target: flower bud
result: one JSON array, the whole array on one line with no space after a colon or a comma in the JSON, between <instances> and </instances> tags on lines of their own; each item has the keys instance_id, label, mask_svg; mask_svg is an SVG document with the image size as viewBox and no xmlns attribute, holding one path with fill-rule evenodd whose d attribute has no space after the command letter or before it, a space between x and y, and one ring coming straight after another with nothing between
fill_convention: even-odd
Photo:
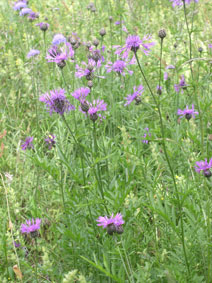
<instances>
[{"instance_id":1,"label":"flower bud","mask_svg":"<svg viewBox=\"0 0 212 283\"><path fill-rule=\"evenodd\" d=\"M93 83L92 80L89 80L87 84L90 89L93 87Z\"/></svg>"},{"instance_id":2,"label":"flower bud","mask_svg":"<svg viewBox=\"0 0 212 283\"><path fill-rule=\"evenodd\" d=\"M190 113L186 113L185 118L189 121L192 117L192 116Z\"/></svg>"},{"instance_id":3,"label":"flower bud","mask_svg":"<svg viewBox=\"0 0 212 283\"><path fill-rule=\"evenodd\" d=\"M66 63L63 59L61 62L57 63L57 66L61 69L63 69L66 65Z\"/></svg>"},{"instance_id":4,"label":"flower bud","mask_svg":"<svg viewBox=\"0 0 212 283\"><path fill-rule=\"evenodd\" d=\"M106 35L106 31L103 27L99 32L100 36L104 37Z\"/></svg>"},{"instance_id":5,"label":"flower bud","mask_svg":"<svg viewBox=\"0 0 212 283\"><path fill-rule=\"evenodd\" d=\"M85 102L81 103L81 107L82 111L87 113L89 109L89 105L87 101L83 101Z\"/></svg>"},{"instance_id":6,"label":"flower bud","mask_svg":"<svg viewBox=\"0 0 212 283\"><path fill-rule=\"evenodd\" d=\"M116 232L116 227L113 223L107 226L107 233L110 235L114 235L112 234Z\"/></svg>"},{"instance_id":7,"label":"flower bud","mask_svg":"<svg viewBox=\"0 0 212 283\"><path fill-rule=\"evenodd\" d=\"M113 17L111 16L109 16L109 21L112 22L113 21Z\"/></svg>"},{"instance_id":8,"label":"flower bud","mask_svg":"<svg viewBox=\"0 0 212 283\"><path fill-rule=\"evenodd\" d=\"M201 54L203 50L203 48L201 47L199 47L198 50Z\"/></svg>"},{"instance_id":9,"label":"flower bud","mask_svg":"<svg viewBox=\"0 0 212 283\"><path fill-rule=\"evenodd\" d=\"M91 119L94 123L98 118L98 117L97 113L93 113L95 114L90 114L90 121Z\"/></svg>"},{"instance_id":10,"label":"flower bud","mask_svg":"<svg viewBox=\"0 0 212 283\"><path fill-rule=\"evenodd\" d=\"M204 171L203 172L203 173L206 178L210 178L212 174L210 170L206 170Z\"/></svg>"},{"instance_id":11,"label":"flower bud","mask_svg":"<svg viewBox=\"0 0 212 283\"><path fill-rule=\"evenodd\" d=\"M99 44L99 41L100 40L96 39L93 41L93 44L96 48Z\"/></svg>"},{"instance_id":12,"label":"flower bud","mask_svg":"<svg viewBox=\"0 0 212 283\"><path fill-rule=\"evenodd\" d=\"M161 29L158 33L158 35L162 40L166 37L166 33L165 29Z\"/></svg>"},{"instance_id":13,"label":"flower bud","mask_svg":"<svg viewBox=\"0 0 212 283\"><path fill-rule=\"evenodd\" d=\"M116 226L116 230L117 234L122 234L124 231L122 225L118 225L120 226Z\"/></svg>"}]
</instances>

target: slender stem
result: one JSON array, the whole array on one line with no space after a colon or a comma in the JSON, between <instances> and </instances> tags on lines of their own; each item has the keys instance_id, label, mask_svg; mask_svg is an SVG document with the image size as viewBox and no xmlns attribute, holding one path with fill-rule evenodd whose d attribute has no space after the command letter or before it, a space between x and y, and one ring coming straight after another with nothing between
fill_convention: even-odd
<instances>
[{"instance_id":1,"label":"slender stem","mask_svg":"<svg viewBox=\"0 0 212 283\"><path fill-rule=\"evenodd\" d=\"M191 37L192 31L190 31L188 23L186 11L185 0L183 0L184 15L185 17L186 26L189 38L189 57L191 61L192 55L192 39Z\"/></svg>"},{"instance_id":2,"label":"slender stem","mask_svg":"<svg viewBox=\"0 0 212 283\"><path fill-rule=\"evenodd\" d=\"M35 237L35 241L36 251L36 263L35 267L36 269L35 273L36 277L36 282L38 283L38 276L37 269L38 259L38 255L37 242L37 237Z\"/></svg>"},{"instance_id":3,"label":"slender stem","mask_svg":"<svg viewBox=\"0 0 212 283\"><path fill-rule=\"evenodd\" d=\"M142 69L136 52L134 52L139 68L144 79L146 83L152 97L157 107L159 116L161 130L162 138L162 143L167 163L172 177L175 190L178 204L179 208L180 219L181 227L181 238L183 249L185 259L188 273L188 274L190 278L190 269L189 265L186 251L185 246L184 231L183 220L182 209L182 205L180 199L178 190L174 174L168 155L165 142L165 135L164 128L160 106L156 99L154 94Z\"/></svg>"},{"instance_id":4,"label":"slender stem","mask_svg":"<svg viewBox=\"0 0 212 283\"><path fill-rule=\"evenodd\" d=\"M159 89L160 91L161 77L161 70L162 56L163 44L163 40L161 37L160 51L160 64L159 79Z\"/></svg>"}]
</instances>

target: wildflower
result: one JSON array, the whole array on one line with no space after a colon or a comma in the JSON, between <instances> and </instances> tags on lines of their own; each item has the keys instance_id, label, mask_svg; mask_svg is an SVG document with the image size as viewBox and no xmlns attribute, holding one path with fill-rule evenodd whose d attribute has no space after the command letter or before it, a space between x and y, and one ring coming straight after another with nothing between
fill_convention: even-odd
<instances>
[{"instance_id":1,"label":"wildflower","mask_svg":"<svg viewBox=\"0 0 212 283\"><path fill-rule=\"evenodd\" d=\"M174 87L176 92L179 92L181 88L181 93L183 93L183 89L187 89L185 88L189 85L186 84L184 74L183 76L182 74L181 79L179 84L175 84Z\"/></svg>"},{"instance_id":2,"label":"wildflower","mask_svg":"<svg viewBox=\"0 0 212 283\"><path fill-rule=\"evenodd\" d=\"M37 231L40 229L41 219L37 218L35 219L37 220L31 219L33 220L26 220L26 224L21 223L21 231L22 235L24 233L30 234L29 233L33 236L36 236L37 235Z\"/></svg>"},{"instance_id":3,"label":"wildflower","mask_svg":"<svg viewBox=\"0 0 212 283\"><path fill-rule=\"evenodd\" d=\"M100 36L104 37L106 35L106 31L103 27L99 32Z\"/></svg>"},{"instance_id":4,"label":"wildflower","mask_svg":"<svg viewBox=\"0 0 212 283\"><path fill-rule=\"evenodd\" d=\"M101 117L103 116L99 113L98 112L102 111L106 111L107 109L107 104L103 101L105 100L101 100L97 99L98 100L94 100L93 103L89 103L89 107L88 114L90 115L90 119L94 122L99 118L97 117ZM103 118L104 120L104 117Z\"/></svg>"},{"instance_id":5,"label":"wildflower","mask_svg":"<svg viewBox=\"0 0 212 283\"><path fill-rule=\"evenodd\" d=\"M198 173L201 173L199 172L203 171L204 176L208 178L211 177L212 174L210 170L209 170L212 166L212 157L209 162L208 164L207 159L204 160L206 161L200 161L196 162L196 165L198 165L193 167L195 167L195 171Z\"/></svg>"},{"instance_id":6,"label":"wildflower","mask_svg":"<svg viewBox=\"0 0 212 283\"><path fill-rule=\"evenodd\" d=\"M88 59L93 59L95 61L96 65L98 68L101 67L101 63L104 62L104 58L102 54L105 50L105 46L103 45L100 51L100 49L95 49L91 48L93 47L89 48L89 52Z\"/></svg>"},{"instance_id":7,"label":"wildflower","mask_svg":"<svg viewBox=\"0 0 212 283\"><path fill-rule=\"evenodd\" d=\"M211 48L212 48L212 44L208 44L208 47Z\"/></svg>"},{"instance_id":8,"label":"wildflower","mask_svg":"<svg viewBox=\"0 0 212 283\"><path fill-rule=\"evenodd\" d=\"M179 109L178 110L177 114L182 116L178 117L181 118L182 118L184 115L186 119L189 120L190 120L192 116L194 119L196 114L197 116L199 113L194 111L194 106L192 103L192 109L189 109L187 105L186 107L187 108L183 110Z\"/></svg>"},{"instance_id":9,"label":"wildflower","mask_svg":"<svg viewBox=\"0 0 212 283\"><path fill-rule=\"evenodd\" d=\"M140 96L141 96L144 90L144 87L141 85L137 86L139 87L134 86L134 92L133 94L129 94L125 99L128 101L123 105L126 106L132 103L133 100L135 100L136 104L139 104L141 101L139 97Z\"/></svg>"},{"instance_id":10,"label":"wildflower","mask_svg":"<svg viewBox=\"0 0 212 283\"><path fill-rule=\"evenodd\" d=\"M32 143L34 138L32 137L27 137L25 141L21 146L22 150L26 151L24 150L29 149L31 148L34 149L34 145Z\"/></svg>"},{"instance_id":11,"label":"wildflower","mask_svg":"<svg viewBox=\"0 0 212 283\"><path fill-rule=\"evenodd\" d=\"M185 1L185 4L189 4L193 1L196 3L198 3L198 0L170 0L170 2L174 3L172 5L173 7L178 6L182 6L184 1Z\"/></svg>"},{"instance_id":12,"label":"wildflower","mask_svg":"<svg viewBox=\"0 0 212 283\"><path fill-rule=\"evenodd\" d=\"M168 69L175 69L175 66L173 65L169 65L165 68Z\"/></svg>"},{"instance_id":13,"label":"wildflower","mask_svg":"<svg viewBox=\"0 0 212 283\"><path fill-rule=\"evenodd\" d=\"M168 73L166 72L164 72L164 80L166 81L168 78Z\"/></svg>"},{"instance_id":14,"label":"wildflower","mask_svg":"<svg viewBox=\"0 0 212 283\"><path fill-rule=\"evenodd\" d=\"M96 63L93 59L89 59L87 64L84 62L80 63L84 66L84 68L79 66L80 65L76 64L76 69L75 76L79 78L83 77L85 76L87 80L92 80L93 76L93 74L96 68L99 68L99 65L97 64Z\"/></svg>"},{"instance_id":15,"label":"wildflower","mask_svg":"<svg viewBox=\"0 0 212 283\"><path fill-rule=\"evenodd\" d=\"M49 150L50 150L54 147L55 147L56 142L55 139L57 137L53 136L55 135L49 134L47 138L45 140L47 147L48 145Z\"/></svg>"},{"instance_id":16,"label":"wildflower","mask_svg":"<svg viewBox=\"0 0 212 283\"><path fill-rule=\"evenodd\" d=\"M66 61L69 58L73 58L74 56L74 50L72 48L71 44L68 42L67 41L63 47L64 48L58 48L58 46L52 46L48 51L46 58L48 62L54 62L58 64L59 64ZM60 65L59 66L60 68Z\"/></svg>"},{"instance_id":17,"label":"wildflower","mask_svg":"<svg viewBox=\"0 0 212 283\"><path fill-rule=\"evenodd\" d=\"M39 18L39 13L36 13L32 11L28 16L29 21L31 21L31 22L38 18Z\"/></svg>"},{"instance_id":18,"label":"wildflower","mask_svg":"<svg viewBox=\"0 0 212 283\"><path fill-rule=\"evenodd\" d=\"M48 23L41 22L39 23L38 23L35 25L40 27L40 31L41 30L45 32L47 29L48 31L49 25Z\"/></svg>"},{"instance_id":19,"label":"wildflower","mask_svg":"<svg viewBox=\"0 0 212 283\"><path fill-rule=\"evenodd\" d=\"M201 47L199 47L198 50L201 54L203 50L203 48ZM212 48L212 45L211 46Z\"/></svg>"},{"instance_id":20,"label":"wildflower","mask_svg":"<svg viewBox=\"0 0 212 283\"><path fill-rule=\"evenodd\" d=\"M129 62L122 60L118 60L113 63L111 62L107 62L109 63L105 66L107 70L107 74L108 73L112 71L116 72L117 74L125 76L126 74L125 69L131 76L133 73L133 71L128 70L127 66L130 65L134 64L135 62L135 58L134 58Z\"/></svg>"},{"instance_id":21,"label":"wildflower","mask_svg":"<svg viewBox=\"0 0 212 283\"><path fill-rule=\"evenodd\" d=\"M157 85L156 90L157 88L157 92L160 96L162 93L162 86Z\"/></svg>"},{"instance_id":22,"label":"wildflower","mask_svg":"<svg viewBox=\"0 0 212 283\"><path fill-rule=\"evenodd\" d=\"M35 49L32 49L32 51L31 49L27 55L27 58L30 58L36 56L40 54L40 51Z\"/></svg>"},{"instance_id":23,"label":"wildflower","mask_svg":"<svg viewBox=\"0 0 212 283\"><path fill-rule=\"evenodd\" d=\"M138 49L141 49L145 55L148 55L150 51L150 48L156 44L153 42L148 42L150 41L152 37L149 35L144 36L142 40L141 40L139 36L133 35L129 35L126 40L124 47L118 46L114 46L114 48L116 48L115 54L121 55L119 54L123 53L121 58L125 59L128 58L129 52L132 51L135 53L136 53Z\"/></svg>"},{"instance_id":24,"label":"wildflower","mask_svg":"<svg viewBox=\"0 0 212 283\"><path fill-rule=\"evenodd\" d=\"M121 227L124 223L124 221L122 217L121 213L117 213L116 216L113 215L113 213L109 219L106 215L105 217L100 216L96 221L98 222L97 226L103 226L104 229L107 229L108 234L111 235L116 232L120 234L123 233L123 230L119 228L123 228Z\"/></svg>"},{"instance_id":25,"label":"wildflower","mask_svg":"<svg viewBox=\"0 0 212 283\"><path fill-rule=\"evenodd\" d=\"M65 112L68 112L75 109L76 108L72 105L70 103L66 98L64 89L60 89L56 90L50 90L50 94L48 93L46 93L40 96L39 100L42 102L44 102L46 104L47 112L48 110L51 116L53 112L55 112L61 115L64 115Z\"/></svg>"},{"instance_id":26,"label":"wildflower","mask_svg":"<svg viewBox=\"0 0 212 283\"><path fill-rule=\"evenodd\" d=\"M87 97L90 92L90 89L86 87L82 87L78 89L73 92L72 95L73 97L82 103L84 102L86 97Z\"/></svg>"},{"instance_id":27,"label":"wildflower","mask_svg":"<svg viewBox=\"0 0 212 283\"><path fill-rule=\"evenodd\" d=\"M151 134L149 132L149 128L145 128L144 130L146 131L144 134L143 138L145 138L141 141L144 143L148 144L149 142L149 140L144 139L148 136L151 137Z\"/></svg>"},{"instance_id":28,"label":"wildflower","mask_svg":"<svg viewBox=\"0 0 212 283\"><path fill-rule=\"evenodd\" d=\"M166 37L166 33L165 29L161 29L158 33L158 35L161 39L162 40Z\"/></svg>"},{"instance_id":29,"label":"wildflower","mask_svg":"<svg viewBox=\"0 0 212 283\"><path fill-rule=\"evenodd\" d=\"M13 243L16 249L17 248L18 248L22 245L18 242L14 241Z\"/></svg>"},{"instance_id":30,"label":"wildflower","mask_svg":"<svg viewBox=\"0 0 212 283\"><path fill-rule=\"evenodd\" d=\"M29 14L33 12L30 8L23 8L22 10L21 8L20 15L20 16L24 16Z\"/></svg>"},{"instance_id":31,"label":"wildflower","mask_svg":"<svg viewBox=\"0 0 212 283\"><path fill-rule=\"evenodd\" d=\"M66 38L61 34L57 34L53 37L52 44L53 45L58 45L62 43L65 43L66 42Z\"/></svg>"},{"instance_id":32,"label":"wildflower","mask_svg":"<svg viewBox=\"0 0 212 283\"><path fill-rule=\"evenodd\" d=\"M27 3L23 2L24 1L20 1L16 3L15 3L13 7L13 9L17 11L23 9L21 8L26 8L27 7Z\"/></svg>"}]
</instances>

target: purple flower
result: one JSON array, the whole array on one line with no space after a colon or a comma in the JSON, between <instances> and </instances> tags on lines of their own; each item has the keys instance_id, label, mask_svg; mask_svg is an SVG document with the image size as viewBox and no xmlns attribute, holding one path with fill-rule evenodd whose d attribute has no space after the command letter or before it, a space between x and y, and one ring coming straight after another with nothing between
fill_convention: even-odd
<instances>
[{"instance_id":1,"label":"purple flower","mask_svg":"<svg viewBox=\"0 0 212 283\"><path fill-rule=\"evenodd\" d=\"M54 147L56 143L55 138L57 137L53 136L55 135L49 134L47 138L45 140L47 147L48 145L49 150L53 149L51 148Z\"/></svg>"},{"instance_id":2,"label":"purple flower","mask_svg":"<svg viewBox=\"0 0 212 283\"><path fill-rule=\"evenodd\" d=\"M27 55L27 58L30 58L36 56L40 54L40 51L35 49L32 49L32 51L31 49Z\"/></svg>"},{"instance_id":3,"label":"purple flower","mask_svg":"<svg viewBox=\"0 0 212 283\"><path fill-rule=\"evenodd\" d=\"M212 48L212 44L208 44L208 47L211 48Z\"/></svg>"},{"instance_id":4,"label":"purple flower","mask_svg":"<svg viewBox=\"0 0 212 283\"><path fill-rule=\"evenodd\" d=\"M35 219L37 220L31 219L33 220L26 220L26 224L23 224L22 222L21 227L21 233L26 233L28 234L36 231L40 229L41 219L37 218Z\"/></svg>"},{"instance_id":5,"label":"purple flower","mask_svg":"<svg viewBox=\"0 0 212 283\"><path fill-rule=\"evenodd\" d=\"M140 99L139 96L141 96L144 90L144 87L141 85L137 86L139 87L134 86L133 91L134 89L134 93L133 94L129 94L125 99L128 101L123 105L126 106L132 103L133 100L137 101L136 102L136 104L139 104L140 103Z\"/></svg>"},{"instance_id":6,"label":"purple flower","mask_svg":"<svg viewBox=\"0 0 212 283\"><path fill-rule=\"evenodd\" d=\"M149 140L144 139L148 136L151 137L151 134L149 132L149 128L145 128L144 130L146 131L144 134L143 138L145 138L141 141L144 143L148 144L149 142Z\"/></svg>"},{"instance_id":7,"label":"purple flower","mask_svg":"<svg viewBox=\"0 0 212 283\"><path fill-rule=\"evenodd\" d=\"M80 101L80 103L84 103L85 102L85 98L87 97L90 92L90 89L87 87L82 87L78 89L73 92L72 95L74 98Z\"/></svg>"},{"instance_id":8,"label":"purple flower","mask_svg":"<svg viewBox=\"0 0 212 283\"><path fill-rule=\"evenodd\" d=\"M184 118L182 117L185 116L187 120L190 120L192 116L194 119L196 114L197 116L199 113L194 111L194 106L192 103L192 109L189 109L187 105L186 107L187 108L183 110L179 109L178 110L177 114L182 116L178 117L180 118Z\"/></svg>"},{"instance_id":9,"label":"purple flower","mask_svg":"<svg viewBox=\"0 0 212 283\"><path fill-rule=\"evenodd\" d=\"M13 243L16 248L18 248L22 245L18 242L14 241Z\"/></svg>"},{"instance_id":10,"label":"purple flower","mask_svg":"<svg viewBox=\"0 0 212 283\"><path fill-rule=\"evenodd\" d=\"M34 138L32 137L27 137L25 141L21 146L22 150L26 151L24 150L29 149L31 148L34 149L34 145L32 143Z\"/></svg>"},{"instance_id":11,"label":"purple flower","mask_svg":"<svg viewBox=\"0 0 212 283\"><path fill-rule=\"evenodd\" d=\"M175 84L174 87L176 92L179 92L181 88L181 93L183 93L183 89L184 89L188 86L185 82L185 78L183 74L181 77L180 83L179 84Z\"/></svg>"},{"instance_id":12,"label":"purple flower","mask_svg":"<svg viewBox=\"0 0 212 283\"><path fill-rule=\"evenodd\" d=\"M124 223L124 221L122 217L121 213L117 213L116 216L111 215L111 216L109 219L106 215L105 217L100 216L96 221L98 222L97 226L103 226L104 229L107 229L108 234L111 235L114 233L122 234L123 233L123 229L122 226Z\"/></svg>"},{"instance_id":13,"label":"purple flower","mask_svg":"<svg viewBox=\"0 0 212 283\"><path fill-rule=\"evenodd\" d=\"M40 96L39 100L42 102L44 102L46 104L47 112L48 110L51 116L53 112L59 113L58 114L62 115L66 112L68 112L75 109L76 108L72 105L70 103L66 98L64 89L59 89L57 90L50 90L50 94L48 93L46 93Z\"/></svg>"},{"instance_id":14,"label":"purple flower","mask_svg":"<svg viewBox=\"0 0 212 283\"><path fill-rule=\"evenodd\" d=\"M45 32L47 29L48 31L49 25L48 23L41 22L39 23L38 23L35 25L40 27L40 31L41 30Z\"/></svg>"},{"instance_id":15,"label":"purple flower","mask_svg":"<svg viewBox=\"0 0 212 283\"><path fill-rule=\"evenodd\" d=\"M169 65L165 68L168 69L175 69L175 66L173 65Z\"/></svg>"},{"instance_id":16,"label":"purple flower","mask_svg":"<svg viewBox=\"0 0 212 283\"><path fill-rule=\"evenodd\" d=\"M24 2L22 1L18 1L20 2L15 3L13 7L13 9L17 11L17 10L21 10L22 8L26 8L27 6L28 5Z\"/></svg>"},{"instance_id":17,"label":"purple flower","mask_svg":"<svg viewBox=\"0 0 212 283\"><path fill-rule=\"evenodd\" d=\"M66 38L61 34L57 34L53 37L52 44L53 45L59 45L61 43L65 43L66 42Z\"/></svg>"},{"instance_id":18,"label":"purple flower","mask_svg":"<svg viewBox=\"0 0 212 283\"><path fill-rule=\"evenodd\" d=\"M58 64L67 60L69 59L67 58L73 58L74 56L74 50L72 48L71 44L67 42L63 47L64 48L60 48L57 46L52 46L48 51L46 58L48 62L54 62Z\"/></svg>"},{"instance_id":19,"label":"purple flower","mask_svg":"<svg viewBox=\"0 0 212 283\"><path fill-rule=\"evenodd\" d=\"M174 3L172 5L173 7L178 6L182 6L183 4L183 0L170 0L170 2ZM185 0L185 4L189 4L193 1L197 3L198 3L198 0Z\"/></svg>"},{"instance_id":20,"label":"purple flower","mask_svg":"<svg viewBox=\"0 0 212 283\"><path fill-rule=\"evenodd\" d=\"M108 73L112 71L116 72L117 74L125 76L126 75L125 70L131 75L133 74L133 71L128 70L127 65L130 65L135 64L135 59L133 56L133 59L129 62L122 60L118 60L113 63L111 62L107 62L109 63L105 66L107 70L107 74Z\"/></svg>"},{"instance_id":21,"label":"purple flower","mask_svg":"<svg viewBox=\"0 0 212 283\"><path fill-rule=\"evenodd\" d=\"M209 169L212 167L212 157L209 162L208 164L207 159L204 160L206 161L200 161L196 162L196 165L198 165L193 167L195 167L195 171L198 173L200 173L202 170L205 177L211 177L212 174Z\"/></svg>"},{"instance_id":22,"label":"purple flower","mask_svg":"<svg viewBox=\"0 0 212 283\"><path fill-rule=\"evenodd\" d=\"M84 76L88 77L91 76L92 76L92 74L97 66L95 61L93 59L89 59L87 64L84 62L80 63L84 66L84 68L80 67L77 63L76 65L76 69L75 76L79 78L83 77Z\"/></svg>"},{"instance_id":23,"label":"purple flower","mask_svg":"<svg viewBox=\"0 0 212 283\"><path fill-rule=\"evenodd\" d=\"M161 95L162 93L162 86L157 85L156 89L158 94Z\"/></svg>"},{"instance_id":24,"label":"purple flower","mask_svg":"<svg viewBox=\"0 0 212 283\"><path fill-rule=\"evenodd\" d=\"M114 46L114 48L118 50L115 51L115 54L121 55L122 52L122 58L124 59L128 58L130 51L137 52L138 49L141 49L145 55L149 55L150 49L151 47L155 45L155 43L153 42L148 42L150 41L152 37L149 35L144 36L142 40L141 40L139 36L133 35L129 35L126 40L125 44L123 47L119 46Z\"/></svg>"},{"instance_id":25,"label":"purple flower","mask_svg":"<svg viewBox=\"0 0 212 283\"><path fill-rule=\"evenodd\" d=\"M32 11L28 16L29 21L33 21L39 17L39 13L36 13Z\"/></svg>"},{"instance_id":26,"label":"purple flower","mask_svg":"<svg viewBox=\"0 0 212 283\"><path fill-rule=\"evenodd\" d=\"M24 16L32 13L33 11L29 8L23 8L20 12L20 16Z\"/></svg>"},{"instance_id":27,"label":"purple flower","mask_svg":"<svg viewBox=\"0 0 212 283\"><path fill-rule=\"evenodd\" d=\"M99 117L104 119L106 117L101 117L103 116L99 113L98 112L102 111L106 111L107 109L107 104L103 101L105 100L101 100L97 99L98 100L94 100L93 103L88 103L89 107L88 114L90 115L90 119L95 122L98 118Z\"/></svg>"}]
</instances>

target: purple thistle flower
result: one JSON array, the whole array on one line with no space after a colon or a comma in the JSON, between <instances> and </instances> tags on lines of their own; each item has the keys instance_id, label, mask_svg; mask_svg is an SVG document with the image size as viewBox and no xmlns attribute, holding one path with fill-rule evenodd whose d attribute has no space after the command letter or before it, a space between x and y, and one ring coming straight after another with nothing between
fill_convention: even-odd
<instances>
[{"instance_id":1,"label":"purple thistle flower","mask_svg":"<svg viewBox=\"0 0 212 283\"><path fill-rule=\"evenodd\" d=\"M17 10L21 10L22 8L26 8L27 6L27 4L25 2L21 1L17 2L16 2L13 7L13 9L17 11Z\"/></svg>"},{"instance_id":2,"label":"purple thistle flower","mask_svg":"<svg viewBox=\"0 0 212 283\"><path fill-rule=\"evenodd\" d=\"M77 63L76 65L76 69L75 76L79 78L83 77L84 76L91 76L95 69L95 68L99 67L95 64L97 63L92 59L89 59L87 64L84 62L80 63L84 66L84 68L80 67ZM87 68L92 67L89 69Z\"/></svg>"},{"instance_id":3,"label":"purple thistle flower","mask_svg":"<svg viewBox=\"0 0 212 283\"><path fill-rule=\"evenodd\" d=\"M183 4L183 0L170 0L170 2L174 3L172 5L173 7L178 6L182 6ZM185 0L185 4L189 4L193 1L196 3L198 3L198 0Z\"/></svg>"},{"instance_id":4,"label":"purple thistle flower","mask_svg":"<svg viewBox=\"0 0 212 283\"><path fill-rule=\"evenodd\" d=\"M140 103L140 99L139 96L141 96L144 90L144 87L141 85L137 86L139 87L134 86L133 88L134 92L133 94L129 94L125 99L128 101L123 105L126 106L132 103L133 100L137 101L136 102L136 104L139 104Z\"/></svg>"},{"instance_id":5,"label":"purple thistle flower","mask_svg":"<svg viewBox=\"0 0 212 283\"><path fill-rule=\"evenodd\" d=\"M58 64L67 60L69 59L67 58L73 58L74 56L74 50L72 48L71 44L67 42L63 47L59 49L58 46L52 46L48 51L46 58L48 62L54 62Z\"/></svg>"},{"instance_id":6,"label":"purple thistle flower","mask_svg":"<svg viewBox=\"0 0 212 283\"><path fill-rule=\"evenodd\" d=\"M105 100L101 100L97 99L98 100L94 100L92 103L88 103L89 107L88 114L90 115L90 119L94 122L98 119L98 117L105 119L105 117L101 117L103 116L99 113L98 112L102 111L106 111L107 109L107 104L103 101Z\"/></svg>"},{"instance_id":7,"label":"purple thistle flower","mask_svg":"<svg viewBox=\"0 0 212 283\"><path fill-rule=\"evenodd\" d=\"M133 71L128 70L127 65L130 65L135 64L135 59L133 56L133 59L129 62L122 60L118 60L113 63L111 62L107 62L109 63L105 66L107 70L107 74L108 73L112 71L116 72L117 74L125 76L126 75L125 70L131 75L133 74Z\"/></svg>"},{"instance_id":8,"label":"purple thistle flower","mask_svg":"<svg viewBox=\"0 0 212 283\"><path fill-rule=\"evenodd\" d=\"M144 134L143 138L145 138L141 141L144 143L148 144L149 142L149 140L144 139L148 136L151 137L151 134L149 132L149 128L145 128L144 130L146 131Z\"/></svg>"},{"instance_id":9,"label":"purple thistle flower","mask_svg":"<svg viewBox=\"0 0 212 283\"><path fill-rule=\"evenodd\" d=\"M35 25L40 27L40 31L41 30L45 32L47 29L48 31L49 25L48 23L41 22L39 23L38 23Z\"/></svg>"},{"instance_id":10,"label":"purple thistle flower","mask_svg":"<svg viewBox=\"0 0 212 283\"><path fill-rule=\"evenodd\" d=\"M82 87L76 90L72 93L72 96L79 101L81 102L79 103L83 103L85 102L85 98L87 97L90 92L90 89L87 87Z\"/></svg>"},{"instance_id":11,"label":"purple thistle flower","mask_svg":"<svg viewBox=\"0 0 212 283\"><path fill-rule=\"evenodd\" d=\"M184 89L189 85L186 84L184 74L183 76L182 74L181 79L179 84L175 84L174 87L176 92L179 92L181 89L181 93L183 93L183 89Z\"/></svg>"},{"instance_id":12,"label":"purple thistle flower","mask_svg":"<svg viewBox=\"0 0 212 283\"><path fill-rule=\"evenodd\" d=\"M177 114L182 116L178 117L181 118L183 118L185 116L187 120L190 120L192 116L194 119L196 114L197 115L200 113L196 112L195 113L194 106L192 103L192 109L189 109L187 105L186 107L187 108L183 110L179 109L178 110Z\"/></svg>"},{"instance_id":13,"label":"purple thistle flower","mask_svg":"<svg viewBox=\"0 0 212 283\"><path fill-rule=\"evenodd\" d=\"M54 147L56 143L55 138L57 137L53 136L55 135L49 134L47 138L45 140L47 147L48 145L49 150L53 149L51 148Z\"/></svg>"},{"instance_id":14,"label":"purple thistle flower","mask_svg":"<svg viewBox=\"0 0 212 283\"><path fill-rule=\"evenodd\" d=\"M23 8L20 12L20 16L24 16L32 13L33 11L29 8Z\"/></svg>"},{"instance_id":15,"label":"purple thistle flower","mask_svg":"<svg viewBox=\"0 0 212 283\"><path fill-rule=\"evenodd\" d=\"M53 112L55 112L61 115L64 115L65 112L68 112L75 109L76 108L72 105L70 103L66 98L64 89L60 89L56 90L50 90L50 94L48 93L46 93L40 96L39 100L42 102L44 102L46 104L47 112L48 110L51 116Z\"/></svg>"},{"instance_id":16,"label":"purple thistle flower","mask_svg":"<svg viewBox=\"0 0 212 283\"><path fill-rule=\"evenodd\" d=\"M40 54L40 51L35 49L32 49L32 51L31 49L27 55L27 58L30 58L36 56Z\"/></svg>"},{"instance_id":17,"label":"purple thistle flower","mask_svg":"<svg viewBox=\"0 0 212 283\"><path fill-rule=\"evenodd\" d=\"M36 231L40 229L41 219L37 218L35 219L37 220L31 219L33 220L26 220L26 224L23 224L22 222L21 227L21 233L26 233L28 234Z\"/></svg>"},{"instance_id":18,"label":"purple thistle flower","mask_svg":"<svg viewBox=\"0 0 212 283\"><path fill-rule=\"evenodd\" d=\"M121 213L117 213L115 217L114 216L113 212L111 216L109 219L106 215L105 217L100 216L96 221L98 222L97 226L103 226L103 228L107 228L107 226L113 223L115 226L119 226L124 224L124 221L122 217Z\"/></svg>"},{"instance_id":19,"label":"purple thistle flower","mask_svg":"<svg viewBox=\"0 0 212 283\"><path fill-rule=\"evenodd\" d=\"M61 34L57 34L53 37L52 44L53 45L59 45L61 43L65 43L66 42L66 38Z\"/></svg>"},{"instance_id":20,"label":"purple thistle flower","mask_svg":"<svg viewBox=\"0 0 212 283\"><path fill-rule=\"evenodd\" d=\"M202 170L205 177L211 177L212 174L210 170L209 170L212 166L212 157L209 162L208 164L207 159L204 160L206 161L200 161L196 162L196 165L198 165L193 167L195 167L195 171L198 173L200 173Z\"/></svg>"},{"instance_id":21,"label":"purple thistle flower","mask_svg":"<svg viewBox=\"0 0 212 283\"><path fill-rule=\"evenodd\" d=\"M24 150L28 149L32 149L30 148L34 149L34 145L32 143L34 138L32 137L27 137L25 141L21 146L22 150L26 151Z\"/></svg>"},{"instance_id":22,"label":"purple thistle flower","mask_svg":"<svg viewBox=\"0 0 212 283\"><path fill-rule=\"evenodd\" d=\"M122 58L124 59L128 58L130 51L137 52L138 49L141 49L145 55L149 55L150 50L151 52L150 48L156 44L153 42L148 42L150 41L152 37L149 35L144 36L142 40L141 40L139 36L133 35L129 35L126 40L124 47L118 46L114 46L115 50L116 48L115 54L121 55L122 52Z\"/></svg>"}]
</instances>

